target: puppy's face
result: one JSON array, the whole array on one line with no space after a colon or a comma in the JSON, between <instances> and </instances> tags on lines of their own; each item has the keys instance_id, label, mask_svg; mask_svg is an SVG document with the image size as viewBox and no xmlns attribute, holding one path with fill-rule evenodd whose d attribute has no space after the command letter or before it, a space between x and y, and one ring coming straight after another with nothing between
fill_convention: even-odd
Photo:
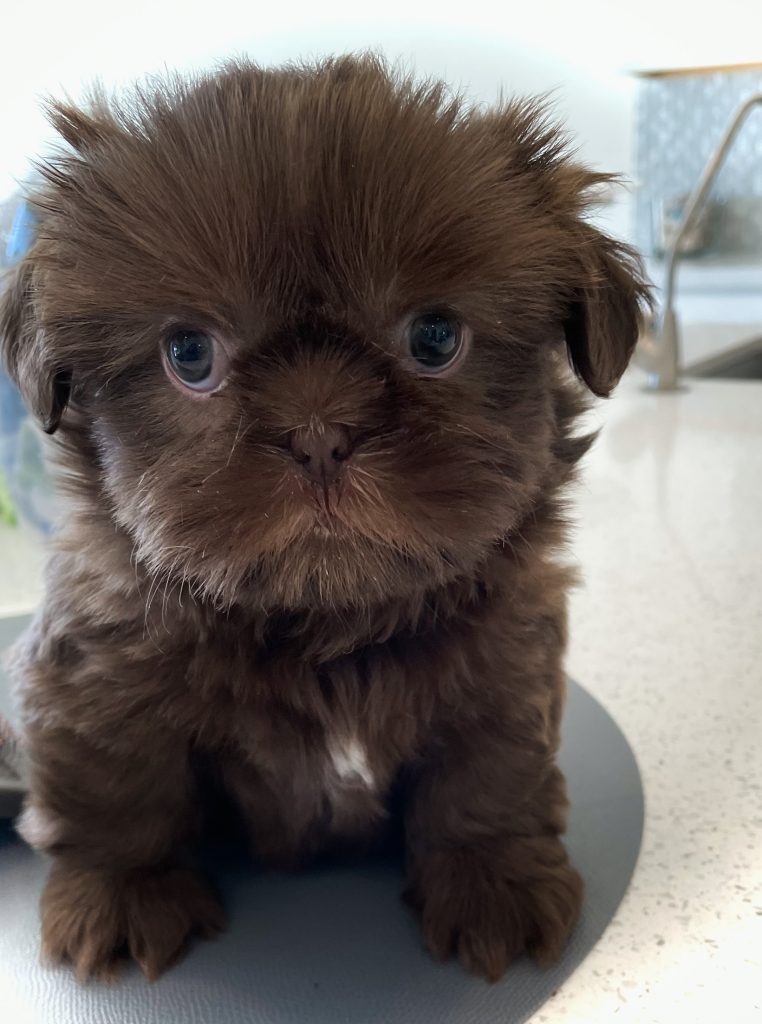
<instances>
[{"instance_id":1,"label":"puppy's face","mask_svg":"<svg viewBox=\"0 0 762 1024\"><path fill-rule=\"evenodd\" d=\"M471 569L514 530L543 491L558 434L558 357L565 342L578 372L595 392L606 395L624 368L635 340L641 287L626 252L585 223L581 215L598 178L567 162L555 132L527 105L481 115L447 100L443 90L393 80L372 61L341 61L310 69L267 72L243 65L195 84L177 84L118 109L98 100L88 114L58 105L52 120L73 149L46 169L48 184L38 199L40 236L6 297L2 323L8 364L38 414L81 450L91 490L133 538L137 557L158 575L180 580L224 605L252 595L266 607L336 606L378 600L435 585Z\"/></svg>"}]
</instances>

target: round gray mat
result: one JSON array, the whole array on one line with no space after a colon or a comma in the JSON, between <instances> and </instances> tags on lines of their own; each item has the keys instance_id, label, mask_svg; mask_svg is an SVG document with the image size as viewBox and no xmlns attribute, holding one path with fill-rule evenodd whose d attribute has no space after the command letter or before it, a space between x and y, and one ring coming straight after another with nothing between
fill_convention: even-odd
<instances>
[{"instance_id":1,"label":"round gray mat","mask_svg":"<svg viewBox=\"0 0 762 1024\"><path fill-rule=\"evenodd\" d=\"M21 844L7 825L0 826L0 998L5 1020L20 1024L401 1024L513 1024L527 1020L567 978L596 943L613 916L632 876L641 843L644 808L643 792L636 762L624 735L606 711L580 685L570 683L561 762L569 783L572 811L568 841L571 854L587 885L583 916L559 965L544 972L525 959L516 962L500 982L491 986L464 973L456 962L442 965L431 960L423 948L417 926L399 898L402 882L401 866L394 862L319 869L298 876L261 875L234 855L219 864L217 875L230 916L229 930L217 941L196 945L185 960L152 986L133 968L118 987L78 986L66 969L41 968L38 961L39 932L37 902L46 870L45 863ZM10 623L0 621L0 648L8 636Z\"/></svg>"}]
</instances>

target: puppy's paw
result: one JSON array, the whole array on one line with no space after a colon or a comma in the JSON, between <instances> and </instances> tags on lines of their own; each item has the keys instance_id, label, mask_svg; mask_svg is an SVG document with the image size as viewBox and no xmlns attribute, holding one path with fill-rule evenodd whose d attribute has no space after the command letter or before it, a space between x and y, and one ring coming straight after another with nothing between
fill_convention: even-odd
<instances>
[{"instance_id":1,"label":"puppy's paw","mask_svg":"<svg viewBox=\"0 0 762 1024\"><path fill-rule=\"evenodd\" d=\"M446 959L456 952L466 969L491 981L498 980L513 960L527 950L541 965L549 965L559 958L580 912L583 890L582 880L569 861L560 840L550 837L508 839L499 849L465 849L430 852L418 862L405 897L419 914L426 943L435 958Z\"/></svg>"},{"instance_id":2,"label":"puppy's paw","mask_svg":"<svg viewBox=\"0 0 762 1024\"><path fill-rule=\"evenodd\" d=\"M163 870L136 872L127 877L96 870L55 865L51 873L41 900L43 956L51 962L71 962L79 980L114 981L126 960L133 958L149 980L154 980L182 955L193 936L211 938L224 928L224 916L219 901L205 881L191 869L174 867Z\"/></svg>"}]
</instances>

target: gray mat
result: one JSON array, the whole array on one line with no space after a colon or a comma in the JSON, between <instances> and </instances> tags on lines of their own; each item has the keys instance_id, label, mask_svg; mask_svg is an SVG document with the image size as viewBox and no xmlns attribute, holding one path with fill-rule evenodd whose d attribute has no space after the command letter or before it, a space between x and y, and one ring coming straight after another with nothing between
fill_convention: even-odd
<instances>
[{"instance_id":1,"label":"gray mat","mask_svg":"<svg viewBox=\"0 0 762 1024\"><path fill-rule=\"evenodd\" d=\"M187 959L152 986L133 968L122 983L114 988L77 986L66 970L39 967L37 901L46 865L15 838L9 826L0 826L0 1005L9 1024L244 1024L517 1024L528 1019L572 973L603 933L626 890L637 860L643 827L644 799L638 768L626 739L606 711L576 683L570 685L561 762L569 782L573 810L567 844L587 886L584 913L560 965L544 972L525 959L514 964L501 982L492 986L466 975L455 962L443 965L433 962L424 951L415 922L399 900L402 878L400 865L394 862L319 869L298 876L260 875L233 853L218 863L218 878L230 915L230 928L219 940L194 947Z\"/></svg>"}]
</instances>

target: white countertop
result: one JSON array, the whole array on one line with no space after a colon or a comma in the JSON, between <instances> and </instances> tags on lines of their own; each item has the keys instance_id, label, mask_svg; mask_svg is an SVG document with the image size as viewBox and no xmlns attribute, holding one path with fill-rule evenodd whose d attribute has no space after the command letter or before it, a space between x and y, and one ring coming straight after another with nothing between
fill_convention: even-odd
<instances>
[{"instance_id":1,"label":"white countertop","mask_svg":"<svg viewBox=\"0 0 762 1024\"><path fill-rule=\"evenodd\" d=\"M608 403L600 403L592 417L605 428L588 459L578 492L574 552L584 571L585 584L572 595L569 671L613 713L633 744L644 778L647 806L643 851L632 886L611 926L587 960L535 1017L534 1022L568 1021L583 1024L721 1024L745 1024L762 1019L762 387L761 383L691 381L687 391L671 395L645 394L634 373ZM34 536L0 528L0 614L31 608L39 595L41 558Z\"/></svg>"},{"instance_id":2,"label":"white countertop","mask_svg":"<svg viewBox=\"0 0 762 1024\"><path fill-rule=\"evenodd\" d=\"M743 1024L762 1020L762 383L691 381L687 391L670 395L644 394L635 378L625 381L613 399L598 406L595 417L605 429L588 458L578 496L574 551L586 579L571 601L569 671L609 709L631 740L643 775L647 803L644 845L632 886L611 926L591 955L535 1018L535 1022L578 1021L587 1024Z\"/></svg>"}]
</instances>

